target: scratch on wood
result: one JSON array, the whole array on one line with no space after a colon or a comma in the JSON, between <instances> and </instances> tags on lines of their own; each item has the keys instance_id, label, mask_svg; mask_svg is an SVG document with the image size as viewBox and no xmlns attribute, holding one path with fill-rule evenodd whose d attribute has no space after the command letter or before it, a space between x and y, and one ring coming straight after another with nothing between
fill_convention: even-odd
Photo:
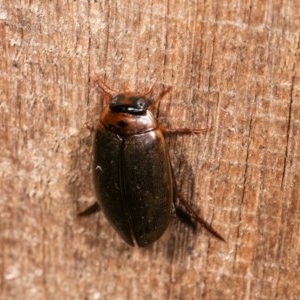
<instances>
[{"instance_id":1,"label":"scratch on wood","mask_svg":"<svg viewBox=\"0 0 300 300\"><path fill-rule=\"evenodd\" d=\"M281 187L281 191L283 188L286 172L286 166L288 153L290 141L290 137L291 123L291 118L293 103L293 97L294 85L295 75L293 75L292 78L291 82L290 97L289 109L288 118L288 123L286 135L286 145L284 161L282 174ZM294 66L295 68L295 65Z\"/></svg>"}]
</instances>

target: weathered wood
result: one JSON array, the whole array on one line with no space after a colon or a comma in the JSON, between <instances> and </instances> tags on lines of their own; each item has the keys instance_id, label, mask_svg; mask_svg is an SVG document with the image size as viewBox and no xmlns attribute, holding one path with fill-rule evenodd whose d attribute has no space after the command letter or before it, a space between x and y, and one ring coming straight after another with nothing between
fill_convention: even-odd
<instances>
[{"instance_id":1,"label":"weathered wood","mask_svg":"<svg viewBox=\"0 0 300 300\"><path fill-rule=\"evenodd\" d=\"M300 299L300 242L299 238L300 214L300 39L300 1L168 1L57 1L0 1L0 118L1 122L0 157L0 299ZM172 127L210 128L207 134L167 138L178 184L185 196L228 242L222 243L201 229L195 234L180 223L173 225L166 236L148 249L130 248L118 237L101 213L79 220L75 214L95 200L91 177L91 151L92 135L86 126L95 124L102 106L101 97L93 81L98 73L116 91L124 89L145 90L159 77L153 93L158 93L163 86L173 86L172 92L160 105L159 114L161 122Z\"/></svg>"}]
</instances>

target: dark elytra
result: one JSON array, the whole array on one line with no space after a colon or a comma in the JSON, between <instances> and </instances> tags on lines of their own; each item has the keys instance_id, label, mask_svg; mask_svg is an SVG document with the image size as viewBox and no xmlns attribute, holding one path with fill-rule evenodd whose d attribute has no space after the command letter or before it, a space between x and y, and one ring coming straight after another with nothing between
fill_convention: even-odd
<instances>
[{"instance_id":1,"label":"dark elytra","mask_svg":"<svg viewBox=\"0 0 300 300\"><path fill-rule=\"evenodd\" d=\"M169 129L160 127L153 114L156 110L163 96L171 90L171 88L162 91L155 100L146 97L152 91L152 87L144 94L129 92L120 93L114 96L110 93L111 89L98 79L97 84L104 94L104 99L107 104L102 111L95 133L93 151L93 173L97 202L78 215L87 215L101 209L111 224L126 243L132 246L136 244L141 247L147 246L157 241L169 225L174 206L178 217L191 224L196 222L200 224L220 240L225 241L207 222L200 218L188 203L177 192L171 164L163 133L167 132L185 134L203 132L207 129ZM175 202L176 196L185 210L177 206Z\"/></svg>"}]
</instances>

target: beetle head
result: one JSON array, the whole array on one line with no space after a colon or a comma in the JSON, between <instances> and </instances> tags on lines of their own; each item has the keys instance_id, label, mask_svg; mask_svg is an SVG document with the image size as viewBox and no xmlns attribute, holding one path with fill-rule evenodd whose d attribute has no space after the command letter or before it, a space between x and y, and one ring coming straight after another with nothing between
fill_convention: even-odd
<instances>
[{"instance_id":1,"label":"beetle head","mask_svg":"<svg viewBox=\"0 0 300 300\"><path fill-rule=\"evenodd\" d=\"M117 95L111 99L109 106L110 110L113 112L117 112L125 113L133 115L144 115L153 101L152 99L145 98L144 96L132 93L123 93L118 95Z\"/></svg>"}]
</instances>

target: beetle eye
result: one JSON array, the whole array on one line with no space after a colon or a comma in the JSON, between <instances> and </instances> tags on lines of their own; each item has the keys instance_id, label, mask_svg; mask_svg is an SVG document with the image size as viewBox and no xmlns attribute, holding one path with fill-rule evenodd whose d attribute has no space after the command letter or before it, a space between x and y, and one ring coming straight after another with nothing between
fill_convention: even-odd
<instances>
[{"instance_id":1,"label":"beetle eye","mask_svg":"<svg viewBox=\"0 0 300 300\"><path fill-rule=\"evenodd\" d=\"M143 108L145 103L144 103L143 99L139 98L136 103L137 108Z\"/></svg>"}]
</instances>

